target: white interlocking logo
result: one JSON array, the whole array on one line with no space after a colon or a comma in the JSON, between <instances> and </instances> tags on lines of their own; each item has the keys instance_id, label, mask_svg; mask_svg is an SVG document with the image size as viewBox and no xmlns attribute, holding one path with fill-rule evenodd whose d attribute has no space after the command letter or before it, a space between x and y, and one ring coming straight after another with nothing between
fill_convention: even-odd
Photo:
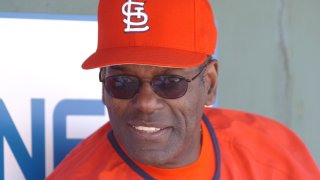
<instances>
[{"instance_id":1,"label":"white interlocking logo","mask_svg":"<svg viewBox=\"0 0 320 180\"><path fill-rule=\"evenodd\" d=\"M148 15L144 12L144 2L134 2L134 0L128 0L122 7L122 13L127 17L122 21L127 25L125 29L123 30L126 32L144 32L148 30L149 30L149 26L146 25L148 21ZM136 17L137 20L136 21L132 21L132 17Z\"/></svg>"}]
</instances>

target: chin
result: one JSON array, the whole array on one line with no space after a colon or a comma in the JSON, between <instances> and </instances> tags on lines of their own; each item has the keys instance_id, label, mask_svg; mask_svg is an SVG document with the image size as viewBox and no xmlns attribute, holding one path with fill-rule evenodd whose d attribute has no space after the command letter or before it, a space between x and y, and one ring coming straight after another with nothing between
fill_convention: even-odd
<instances>
[{"instance_id":1,"label":"chin","mask_svg":"<svg viewBox=\"0 0 320 180\"><path fill-rule=\"evenodd\" d=\"M136 154L130 157L135 157L134 160L142 164L148 165L160 168L164 168L170 166L172 159L171 154L164 152L157 152L143 151L138 153L140 154L138 155L136 155Z\"/></svg>"}]
</instances>

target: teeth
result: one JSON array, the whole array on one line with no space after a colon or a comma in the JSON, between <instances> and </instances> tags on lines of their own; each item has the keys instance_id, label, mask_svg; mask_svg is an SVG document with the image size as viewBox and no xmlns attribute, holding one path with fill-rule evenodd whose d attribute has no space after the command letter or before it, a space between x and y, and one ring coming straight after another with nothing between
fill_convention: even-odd
<instances>
[{"instance_id":1,"label":"teeth","mask_svg":"<svg viewBox=\"0 0 320 180\"><path fill-rule=\"evenodd\" d=\"M152 127L138 126L134 126L134 128L138 130L143 131L150 133L152 133L162 130L160 128Z\"/></svg>"}]
</instances>

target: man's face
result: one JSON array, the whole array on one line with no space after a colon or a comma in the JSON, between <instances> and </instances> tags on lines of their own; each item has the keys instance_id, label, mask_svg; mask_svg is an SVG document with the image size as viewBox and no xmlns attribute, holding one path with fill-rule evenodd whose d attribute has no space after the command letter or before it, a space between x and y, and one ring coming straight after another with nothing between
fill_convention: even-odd
<instances>
[{"instance_id":1,"label":"man's face","mask_svg":"<svg viewBox=\"0 0 320 180\"><path fill-rule=\"evenodd\" d=\"M213 99L212 94L208 93L213 86L208 74L208 69L205 69L200 76L188 84L188 90L184 96L176 99L166 99L158 96L152 89L149 82L154 76L163 75L178 75L190 79L201 70L198 67L183 69L166 68L160 67L141 65L123 65L105 68L107 76L116 75L133 75L141 79L143 82L138 93L132 99L119 99L112 97L103 89L103 101L107 107L111 123L115 136L130 157L141 163L164 168L169 168L180 167L191 163L197 160L201 146L201 131L200 122L202 113L205 105ZM210 65L206 68L216 67Z\"/></svg>"}]
</instances>

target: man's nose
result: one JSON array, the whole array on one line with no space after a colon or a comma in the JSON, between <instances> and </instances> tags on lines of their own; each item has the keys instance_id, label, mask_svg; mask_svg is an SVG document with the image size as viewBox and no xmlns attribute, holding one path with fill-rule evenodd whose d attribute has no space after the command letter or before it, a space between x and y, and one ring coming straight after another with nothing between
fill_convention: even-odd
<instances>
[{"instance_id":1,"label":"man's nose","mask_svg":"<svg viewBox=\"0 0 320 180\"><path fill-rule=\"evenodd\" d=\"M164 106L164 104L163 99L158 96L152 89L150 82L143 82L139 90L139 91L133 100L133 107L137 109L139 111L147 114L151 114L152 113L163 108Z\"/></svg>"}]
</instances>

